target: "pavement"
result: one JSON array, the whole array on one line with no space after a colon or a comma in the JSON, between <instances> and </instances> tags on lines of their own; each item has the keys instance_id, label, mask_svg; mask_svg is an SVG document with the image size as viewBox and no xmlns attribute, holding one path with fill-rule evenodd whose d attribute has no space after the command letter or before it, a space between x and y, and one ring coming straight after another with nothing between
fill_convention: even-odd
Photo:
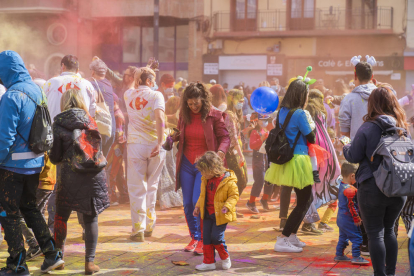
<instances>
[{"instance_id":1,"label":"pavement","mask_svg":"<svg viewBox=\"0 0 414 276\"><path fill-rule=\"evenodd\" d=\"M278 253L273 250L276 238L280 233L275 230L279 224L278 213L275 203L270 204L274 211L266 213L261 213L259 219L254 219L245 206L250 193L252 178L250 169L249 176L250 183L244 192L238 204L238 211L244 214L244 218L228 225L225 236L232 262L232 268L228 270L221 270L221 262L217 256L217 270L208 272L196 272L195 265L202 263L202 256L196 256L192 253L184 252L183 249L190 241L189 235L182 207L157 212L157 223L152 237L146 239L145 243L137 243L129 240L131 225L129 205L121 205L107 209L99 217L99 238L95 262L102 270L95 275L190 275L196 274L207 275L324 275L373 275L372 265L361 266L348 263L338 263L334 261L336 243L339 235L335 216L329 224L334 228L334 232L327 232L320 236L311 236L298 233L299 238L307 244L302 253ZM65 270L51 272L52 275L84 275L84 243L81 237L82 230L78 223L75 212L68 222L68 236L65 249ZM410 275L409 261L407 250L407 234L401 221L398 234L399 251L396 275ZM41 275L40 268L44 258L40 257L28 263L31 275ZM0 244L0 265L3 266L8 255L6 242ZM172 261L185 261L189 266L175 266ZM351 245L346 249L346 254L351 257ZM326 208L320 208L321 216ZM259 204L259 211L263 210Z\"/></svg>"}]
</instances>

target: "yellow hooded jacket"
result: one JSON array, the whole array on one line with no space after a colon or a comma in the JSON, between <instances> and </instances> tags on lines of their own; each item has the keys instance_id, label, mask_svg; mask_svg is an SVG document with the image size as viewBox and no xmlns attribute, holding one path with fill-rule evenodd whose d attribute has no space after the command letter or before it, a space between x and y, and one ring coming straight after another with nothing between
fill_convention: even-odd
<instances>
[{"instance_id":1,"label":"yellow hooded jacket","mask_svg":"<svg viewBox=\"0 0 414 276\"><path fill-rule=\"evenodd\" d=\"M230 222L236 221L236 205L239 199L239 196L237 184L237 178L234 172L230 170L226 170L230 175L226 177L222 180L217 188L214 198L214 206L217 226ZM200 196L196 205L200 210L201 219L204 219L205 208L206 192L206 186L208 181L202 176L201 191ZM221 210L224 206L228 208L229 212L223 214Z\"/></svg>"}]
</instances>

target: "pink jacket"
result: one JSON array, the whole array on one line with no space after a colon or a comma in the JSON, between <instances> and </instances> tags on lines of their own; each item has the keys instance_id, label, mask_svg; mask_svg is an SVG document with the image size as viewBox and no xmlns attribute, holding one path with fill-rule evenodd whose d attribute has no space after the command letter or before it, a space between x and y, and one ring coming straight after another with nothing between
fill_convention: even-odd
<instances>
[{"instance_id":1,"label":"pink jacket","mask_svg":"<svg viewBox=\"0 0 414 276\"><path fill-rule=\"evenodd\" d=\"M207 146L209 151L214 151L216 152L221 151L227 153L230 146L230 139L229 134L226 128L224 121L226 114L212 107L204 123L202 123L206 140ZM180 115L177 127L180 131L181 135L179 137L179 144L177 156L176 171L176 191L181 187L180 182L179 176L182 157L183 155L185 139L184 135L185 131L185 124Z\"/></svg>"}]
</instances>

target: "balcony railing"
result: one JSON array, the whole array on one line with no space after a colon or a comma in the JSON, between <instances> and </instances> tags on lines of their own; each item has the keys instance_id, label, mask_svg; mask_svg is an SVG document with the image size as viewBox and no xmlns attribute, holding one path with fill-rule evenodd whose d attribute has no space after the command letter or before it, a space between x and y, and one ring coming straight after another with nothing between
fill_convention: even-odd
<instances>
[{"instance_id":1,"label":"balcony railing","mask_svg":"<svg viewBox=\"0 0 414 276\"><path fill-rule=\"evenodd\" d=\"M362 30L385 29L393 29L393 7L377 7L375 10L347 9L332 8L309 10L304 10L305 17L295 18L292 16L289 18L286 10L259 11L256 13L242 14L233 14L229 12L219 12L213 15L214 32L229 32L252 31L266 32L267 31L305 30Z\"/></svg>"}]
</instances>

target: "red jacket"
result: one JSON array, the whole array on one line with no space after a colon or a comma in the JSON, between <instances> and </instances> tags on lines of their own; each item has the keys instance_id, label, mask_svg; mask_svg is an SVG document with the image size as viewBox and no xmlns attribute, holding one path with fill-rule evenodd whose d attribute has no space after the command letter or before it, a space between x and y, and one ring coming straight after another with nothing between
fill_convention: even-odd
<instances>
[{"instance_id":1,"label":"red jacket","mask_svg":"<svg viewBox=\"0 0 414 276\"><path fill-rule=\"evenodd\" d=\"M216 152L221 151L227 153L230 146L230 137L224 122L224 117L226 114L212 107L207 117L205 123L202 123L206 140L207 146L209 151L214 151ZM180 182L179 177L181 162L183 154L184 148L184 143L185 123L180 116L177 127L181 133L179 137L179 144L177 156L176 171L176 190L180 189Z\"/></svg>"}]
</instances>

